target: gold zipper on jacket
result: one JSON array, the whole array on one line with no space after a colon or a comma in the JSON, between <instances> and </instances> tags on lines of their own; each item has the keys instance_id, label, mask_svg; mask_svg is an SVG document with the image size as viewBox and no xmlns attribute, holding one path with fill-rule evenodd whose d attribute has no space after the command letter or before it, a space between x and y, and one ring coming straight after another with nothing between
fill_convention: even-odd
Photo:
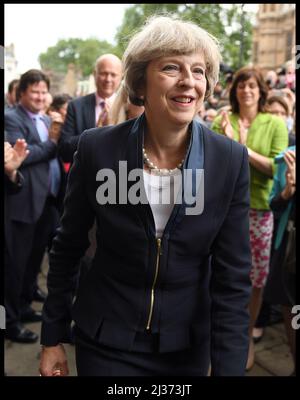
<instances>
[{"instance_id":1,"label":"gold zipper on jacket","mask_svg":"<svg viewBox=\"0 0 300 400\"><path fill-rule=\"evenodd\" d=\"M159 264L161 252L161 239L157 239L157 252L156 265L155 274L151 290L151 298L150 309L147 323L146 330L149 330L150 328L152 318L154 302L154 291L157 278L159 269Z\"/></svg>"}]
</instances>

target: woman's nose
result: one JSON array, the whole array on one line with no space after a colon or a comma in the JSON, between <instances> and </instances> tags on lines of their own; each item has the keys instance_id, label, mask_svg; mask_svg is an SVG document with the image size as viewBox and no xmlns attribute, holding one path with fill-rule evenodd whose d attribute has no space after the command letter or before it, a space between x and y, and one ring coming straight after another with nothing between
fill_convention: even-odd
<instances>
[{"instance_id":1,"label":"woman's nose","mask_svg":"<svg viewBox=\"0 0 300 400\"><path fill-rule=\"evenodd\" d=\"M179 86L194 86L194 78L192 73L190 72L192 71L185 71L183 72L182 72L178 82Z\"/></svg>"}]
</instances>

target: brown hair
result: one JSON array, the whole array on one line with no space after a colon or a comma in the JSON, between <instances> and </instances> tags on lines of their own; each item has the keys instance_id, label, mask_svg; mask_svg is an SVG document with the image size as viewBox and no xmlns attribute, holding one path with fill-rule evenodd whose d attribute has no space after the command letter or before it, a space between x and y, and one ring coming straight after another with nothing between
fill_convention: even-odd
<instances>
[{"instance_id":1,"label":"brown hair","mask_svg":"<svg viewBox=\"0 0 300 400\"><path fill-rule=\"evenodd\" d=\"M17 87L16 95L17 101L21 98L20 97L21 93L25 92L29 86L40 82L43 81L46 83L48 91L49 91L50 87L50 81L48 76L40 70L35 69L31 69L21 75L19 83Z\"/></svg>"},{"instance_id":2,"label":"brown hair","mask_svg":"<svg viewBox=\"0 0 300 400\"><path fill-rule=\"evenodd\" d=\"M263 78L262 74L258 68L252 67L243 67L235 73L232 85L230 91L229 98L233 113L239 113L239 105L236 94L237 87L239 82L245 81L253 77L256 79L259 89L260 93L260 97L258 103L258 112L264 112L264 108L267 99L268 89Z\"/></svg>"},{"instance_id":3,"label":"brown hair","mask_svg":"<svg viewBox=\"0 0 300 400\"><path fill-rule=\"evenodd\" d=\"M283 107L285 111L287 116L288 116L290 112L289 111L289 107L286 101L283 97L279 96L271 96L271 97L267 99L266 105L271 105L276 102L277 103L278 103Z\"/></svg>"}]
</instances>

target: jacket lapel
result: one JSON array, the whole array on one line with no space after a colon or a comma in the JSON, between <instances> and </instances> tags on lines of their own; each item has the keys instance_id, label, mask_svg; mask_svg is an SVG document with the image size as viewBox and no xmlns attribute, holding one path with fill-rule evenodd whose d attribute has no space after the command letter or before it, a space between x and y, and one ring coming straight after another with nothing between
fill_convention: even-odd
<instances>
[{"instance_id":1,"label":"jacket lapel","mask_svg":"<svg viewBox=\"0 0 300 400\"><path fill-rule=\"evenodd\" d=\"M178 223L180 222L185 215L193 214L196 210L194 208L198 202L203 204L204 200L203 183L204 185L204 176L200 171L204 171L204 134L202 125L193 120L190 126L191 132L191 137L186 159L183 166L182 183L181 193L177 194L181 197L181 201L174 205L174 208L169 220L165 228L165 233L169 234L169 232L173 231Z\"/></svg>"},{"instance_id":2,"label":"jacket lapel","mask_svg":"<svg viewBox=\"0 0 300 400\"><path fill-rule=\"evenodd\" d=\"M204 196L203 189L203 185L204 174L200 175L200 179L197 178L197 170L204 170L204 136L203 127L198 123L193 120L190 126L191 132L191 138L185 163L183 167L184 172L182 176L182 201L175 205L165 229L165 233L169 233L170 231L174 230L176 226L188 212L186 209L188 208L192 211L195 206L196 200L192 202L188 201L191 197L199 199L199 196ZM136 168L143 170L143 160L142 149L144 138L144 132L146 120L143 113L135 122L128 136L128 143L126 155L128 172ZM134 210L139 216L142 221L144 221L145 227L151 234L155 236L155 225L151 208L147 200L147 204L139 204L134 206ZM144 180L142 175L141 182L141 197L147 198L144 187ZM128 192L131 186L136 182L128 182ZM189 173L185 172L189 169Z\"/></svg>"},{"instance_id":3,"label":"jacket lapel","mask_svg":"<svg viewBox=\"0 0 300 400\"><path fill-rule=\"evenodd\" d=\"M16 111L19 115L22 121L26 127L28 131L36 140L36 141L41 142L41 140L34 122L32 120L23 108L22 106L18 105ZM28 137L27 140L30 144L30 140Z\"/></svg>"},{"instance_id":4,"label":"jacket lapel","mask_svg":"<svg viewBox=\"0 0 300 400\"><path fill-rule=\"evenodd\" d=\"M139 182L139 186L141 191L140 196L143 200L142 205L140 201L137 205L132 205L133 211L143 222L146 231L153 236L155 236L155 225L151 208L148 202L147 197L145 190L143 174L143 154L142 150L144 139L144 133L146 121L144 113L139 117L137 118L131 129L129 133L127 145L126 155L128 174L134 169L138 169L141 174L141 178ZM137 180L133 182L128 182L128 194L131 187L135 184Z\"/></svg>"},{"instance_id":5,"label":"jacket lapel","mask_svg":"<svg viewBox=\"0 0 300 400\"><path fill-rule=\"evenodd\" d=\"M96 126L95 119L95 108L96 104L95 95L94 93L87 97L83 107L84 112L84 116L86 124L85 129L88 129L93 128Z\"/></svg>"}]
</instances>

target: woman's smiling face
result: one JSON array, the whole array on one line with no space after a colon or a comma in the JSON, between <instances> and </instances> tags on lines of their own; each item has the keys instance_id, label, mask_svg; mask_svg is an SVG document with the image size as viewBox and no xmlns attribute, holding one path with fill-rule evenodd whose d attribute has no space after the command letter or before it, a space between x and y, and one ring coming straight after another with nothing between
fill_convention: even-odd
<instances>
[{"instance_id":1,"label":"woman's smiling face","mask_svg":"<svg viewBox=\"0 0 300 400\"><path fill-rule=\"evenodd\" d=\"M240 81L237 85L236 92L237 99L240 107L243 106L249 107L253 106L258 105L258 104L260 97L260 91L258 83L255 77L254 78L253 76L248 79L244 81Z\"/></svg>"},{"instance_id":2,"label":"woman's smiling face","mask_svg":"<svg viewBox=\"0 0 300 400\"><path fill-rule=\"evenodd\" d=\"M189 124L200 109L203 103L207 85L205 74L205 62L202 53L198 52L192 54L184 55L164 56L151 61L148 65L146 71L146 82L145 87L142 93L145 99L145 111L148 122L155 122L155 125L160 124L176 125L181 126Z\"/></svg>"}]
</instances>

